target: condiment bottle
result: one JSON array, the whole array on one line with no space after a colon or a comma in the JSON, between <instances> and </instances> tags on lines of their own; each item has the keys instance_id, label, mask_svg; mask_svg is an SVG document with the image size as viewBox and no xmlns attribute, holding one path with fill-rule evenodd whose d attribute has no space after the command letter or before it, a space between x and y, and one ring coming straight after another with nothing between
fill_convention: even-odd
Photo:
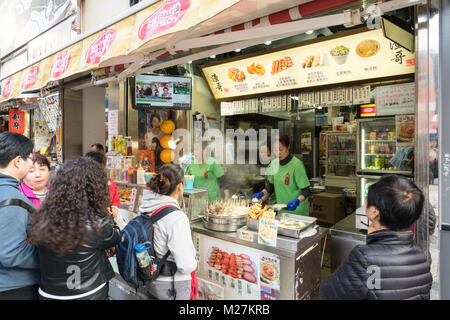
<instances>
[{"instance_id":1,"label":"condiment bottle","mask_svg":"<svg viewBox=\"0 0 450 320\"><path fill-rule=\"evenodd\" d=\"M134 169L131 165L128 169L128 183L131 183L132 184L134 180Z\"/></svg>"}]
</instances>

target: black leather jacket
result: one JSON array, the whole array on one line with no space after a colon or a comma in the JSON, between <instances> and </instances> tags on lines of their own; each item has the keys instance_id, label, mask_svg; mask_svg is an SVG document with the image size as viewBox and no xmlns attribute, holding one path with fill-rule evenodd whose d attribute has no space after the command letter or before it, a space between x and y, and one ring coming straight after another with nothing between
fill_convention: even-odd
<instances>
[{"instance_id":1,"label":"black leather jacket","mask_svg":"<svg viewBox=\"0 0 450 320\"><path fill-rule=\"evenodd\" d=\"M79 245L74 251L74 253L60 256L44 247L38 247L41 275L39 288L46 293L58 296L73 296L82 294L93 290L112 279L115 275L114 271L105 253L105 249L108 249L120 242L120 235L118 231L114 229L107 219L104 218L100 220L100 230L98 231L90 225L87 226L87 244Z\"/></svg>"},{"instance_id":2,"label":"black leather jacket","mask_svg":"<svg viewBox=\"0 0 450 320\"><path fill-rule=\"evenodd\" d=\"M413 235L412 231L398 232L387 230L379 230L367 236L367 245L359 245L352 250L347 259L338 269L323 282L320 288L321 299L335 300L339 299L356 300L379 300L430 299L430 291L432 284L432 276L430 272L430 264L423 253L413 241Z\"/></svg>"}]
</instances>

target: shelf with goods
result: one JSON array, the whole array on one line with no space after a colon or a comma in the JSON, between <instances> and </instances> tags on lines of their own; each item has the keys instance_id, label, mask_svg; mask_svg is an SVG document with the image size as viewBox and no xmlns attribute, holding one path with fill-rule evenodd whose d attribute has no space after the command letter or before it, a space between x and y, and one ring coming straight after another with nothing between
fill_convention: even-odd
<instances>
[{"instance_id":1,"label":"shelf with goods","mask_svg":"<svg viewBox=\"0 0 450 320\"><path fill-rule=\"evenodd\" d=\"M356 188L356 171L357 159L356 134L351 132L326 132L326 170L325 185L328 189L331 187L351 190Z\"/></svg>"}]
</instances>

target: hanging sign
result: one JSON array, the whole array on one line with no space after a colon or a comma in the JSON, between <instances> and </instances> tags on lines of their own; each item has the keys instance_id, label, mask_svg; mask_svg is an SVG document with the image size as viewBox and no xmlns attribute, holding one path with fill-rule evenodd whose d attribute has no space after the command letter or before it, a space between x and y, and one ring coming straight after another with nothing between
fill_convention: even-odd
<instances>
[{"instance_id":1,"label":"hanging sign","mask_svg":"<svg viewBox=\"0 0 450 320\"><path fill-rule=\"evenodd\" d=\"M214 63L201 66L202 72L216 101L238 97L305 88L389 77L414 74L415 70L414 55L401 49L396 49L392 42L383 36L383 31L379 29L362 32L328 40L324 40L316 43L283 49L267 53L263 52L258 55L248 56L240 60L229 60L219 63ZM328 104L346 102L341 92L336 92L336 96ZM320 103L324 103L323 98Z\"/></svg>"},{"instance_id":2,"label":"hanging sign","mask_svg":"<svg viewBox=\"0 0 450 320\"><path fill-rule=\"evenodd\" d=\"M11 109L9 113L9 131L14 133L23 134L25 131L25 123L26 125L25 116L25 112L21 111L17 109Z\"/></svg>"}]
</instances>

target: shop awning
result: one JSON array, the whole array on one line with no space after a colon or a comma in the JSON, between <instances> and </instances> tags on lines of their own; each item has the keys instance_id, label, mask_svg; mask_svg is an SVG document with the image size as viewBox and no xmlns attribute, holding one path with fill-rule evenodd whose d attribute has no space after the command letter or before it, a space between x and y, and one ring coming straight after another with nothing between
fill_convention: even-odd
<instances>
[{"instance_id":1,"label":"shop awning","mask_svg":"<svg viewBox=\"0 0 450 320\"><path fill-rule=\"evenodd\" d=\"M210 18L239 2L239 0L165 0L156 3L68 47L63 50L32 65L23 70L12 75L2 81L0 102L18 97L21 92L39 89L45 86L48 82L58 80L79 73L99 68L102 62L118 57L127 55L154 40L166 35L189 29Z\"/></svg>"},{"instance_id":2,"label":"shop awning","mask_svg":"<svg viewBox=\"0 0 450 320\"><path fill-rule=\"evenodd\" d=\"M240 0L164 0L151 5L51 55L2 80L0 103L18 97L21 92L40 89L50 82L66 78L84 72L120 64L132 64L123 71L118 79L128 76L137 70L141 73L152 71L140 68L151 61L182 52L191 48L201 48L205 46L201 38L209 38L205 43L209 46L224 44L221 48L224 52L233 50L241 44L240 39L247 39L246 43L250 45L260 43L264 35L248 37L245 32L254 32L253 28L263 29L272 26L281 29L286 25L304 17L343 6L356 0ZM405 0L388 1L387 4L401 2L400 6L405 6ZM226 39L216 37L228 33L234 34ZM343 24L343 13L340 12L338 24ZM413 5L420 1L409 0L406 6ZM151 70L163 68L165 64L159 64ZM182 63L176 60L170 61L171 65ZM208 54L208 50L204 50L202 55ZM299 33L298 26L294 32ZM315 29L313 24L310 28Z\"/></svg>"}]
</instances>

